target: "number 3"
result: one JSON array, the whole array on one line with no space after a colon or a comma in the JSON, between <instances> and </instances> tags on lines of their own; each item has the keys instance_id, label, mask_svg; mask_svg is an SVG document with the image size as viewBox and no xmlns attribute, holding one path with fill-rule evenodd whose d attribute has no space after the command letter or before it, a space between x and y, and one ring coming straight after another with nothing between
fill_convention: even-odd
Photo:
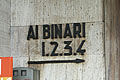
<instances>
[{"instance_id":1,"label":"number 3","mask_svg":"<svg viewBox=\"0 0 120 80\"><path fill-rule=\"evenodd\" d=\"M64 53L65 57L66 56L72 55L72 47L70 45L72 41L64 41L64 45L65 44L67 45L63 48L66 49L70 50L69 51L69 53Z\"/></svg>"}]
</instances>

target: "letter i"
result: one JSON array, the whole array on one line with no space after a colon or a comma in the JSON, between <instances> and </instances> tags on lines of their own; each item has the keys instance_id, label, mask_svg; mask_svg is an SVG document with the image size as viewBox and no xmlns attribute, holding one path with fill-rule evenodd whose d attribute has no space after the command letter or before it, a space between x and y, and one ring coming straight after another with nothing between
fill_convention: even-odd
<instances>
[{"instance_id":1,"label":"letter i","mask_svg":"<svg viewBox=\"0 0 120 80\"><path fill-rule=\"evenodd\" d=\"M86 36L85 31L85 23L83 23L82 26L83 31L82 32L84 38L85 38L85 34Z\"/></svg>"}]
</instances>

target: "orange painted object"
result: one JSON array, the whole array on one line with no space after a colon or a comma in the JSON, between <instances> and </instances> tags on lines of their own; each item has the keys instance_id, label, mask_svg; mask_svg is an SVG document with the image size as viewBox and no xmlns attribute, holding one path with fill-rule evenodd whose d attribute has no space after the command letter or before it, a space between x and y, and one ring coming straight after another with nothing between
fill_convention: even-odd
<instances>
[{"instance_id":1,"label":"orange painted object","mask_svg":"<svg viewBox=\"0 0 120 80\"><path fill-rule=\"evenodd\" d=\"M11 77L12 79L13 75L13 57L0 57L0 78L3 77ZM6 80L6 79L5 78L5 80Z\"/></svg>"}]
</instances>

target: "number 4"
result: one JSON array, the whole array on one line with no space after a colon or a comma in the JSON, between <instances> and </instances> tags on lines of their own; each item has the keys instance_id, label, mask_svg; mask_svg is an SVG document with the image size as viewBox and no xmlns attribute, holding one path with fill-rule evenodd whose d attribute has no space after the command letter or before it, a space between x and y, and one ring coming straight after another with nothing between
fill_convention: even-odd
<instances>
[{"instance_id":1,"label":"number 4","mask_svg":"<svg viewBox=\"0 0 120 80\"><path fill-rule=\"evenodd\" d=\"M81 49L85 41L86 40L83 40L80 45L78 49L77 50L78 53L81 53L81 55L85 55L83 54L87 51L85 49Z\"/></svg>"}]
</instances>

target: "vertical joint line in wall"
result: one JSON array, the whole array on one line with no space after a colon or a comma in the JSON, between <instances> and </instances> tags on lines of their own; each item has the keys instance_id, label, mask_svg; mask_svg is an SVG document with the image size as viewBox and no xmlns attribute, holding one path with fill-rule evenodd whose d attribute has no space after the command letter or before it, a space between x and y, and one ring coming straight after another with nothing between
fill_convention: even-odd
<instances>
[{"instance_id":1,"label":"vertical joint line in wall","mask_svg":"<svg viewBox=\"0 0 120 80\"><path fill-rule=\"evenodd\" d=\"M103 21L105 24L105 9L106 7L105 6L106 0L102 0L103 2L102 6L103 4Z\"/></svg>"},{"instance_id":2,"label":"vertical joint line in wall","mask_svg":"<svg viewBox=\"0 0 120 80\"><path fill-rule=\"evenodd\" d=\"M106 23L106 19L105 15L106 11L105 12L106 6L105 7L106 0L102 0L103 2L103 19L104 25L103 30L104 34L103 32L104 37L103 41L104 39L104 44L103 42L104 46L103 45L104 49L104 63L105 69L104 67L105 71L105 75L103 76L105 76L105 80L107 79L107 77L106 73L107 75L106 70L106 59L105 46L106 46L105 41L105 35L106 37L105 33L106 27L105 29L106 25L105 27Z\"/></svg>"}]
</instances>

